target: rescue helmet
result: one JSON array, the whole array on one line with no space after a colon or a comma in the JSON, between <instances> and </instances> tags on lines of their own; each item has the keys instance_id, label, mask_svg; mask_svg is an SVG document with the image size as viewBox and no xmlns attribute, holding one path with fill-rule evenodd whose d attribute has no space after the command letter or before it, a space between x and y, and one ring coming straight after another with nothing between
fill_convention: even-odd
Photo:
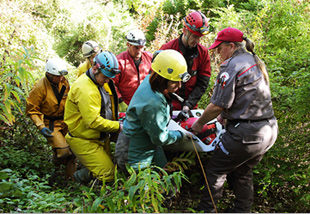
<instances>
[{"instance_id":1,"label":"rescue helmet","mask_svg":"<svg viewBox=\"0 0 310 214\"><path fill-rule=\"evenodd\" d=\"M96 55L94 59L93 58L94 64L105 76L106 76L110 78L114 78L117 73L118 75L121 71L118 68L118 63L117 59L114 54L108 51L104 51L97 55Z\"/></svg>"},{"instance_id":2,"label":"rescue helmet","mask_svg":"<svg viewBox=\"0 0 310 214\"><path fill-rule=\"evenodd\" d=\"M186 28L192 33L198 36L203 36L209 33L209 28L208 21L205 15L199 11L192 11L192 12L188 14L184 19L183 17L183 22Z\"/></svg>"},{"instance_id":3,"label":"rescue helmet","mask_svg":"<svg viewBox=\"0 0 310 214\"><path fill-rule=\"evenodd\" d=\"M66 66L66 64L62 59L58 58L51 58L47 60L45 68L46 72L52 74L52 75L61 76L67 75L68 73Z\"/></svg>"},{"instance_id":4,"label":"rescue helmet","mask_svg":"<svg viewBox=\"0 0 310 214\"><path fill-rule=\"evenodd\" d=\"M164 78L173 81L179 81L186 82L190 79L190 75L187 71L187 64L182 54L175 50L171 49L166 49L168 50L163 50L155 52L154 55L151 66L151 69L158 74Z\"/></svg>"},{"instance_id":5,"label":"rescue helmet","mask_svg":"<svg viewBox=\"0 0 310 214\"><path fill-rule=\"evenodd\" d=\"M126 37L128 43L135 46L144 46L146 43L146 39L144 33L140 30L138 29L134 29L129 31Z\"/></svg>"},{"instance_id":6,"label":"rescue helmet","mask_svg":"<svg viewBox=\"0 0 310 214\"><path fill-rule=\"evenodd\" d=\"M201 141L207 145L211 144L216 137L217 129L216 123L212 123L210 124L206 124L204 125L202 130L197 135L197 136ZM181 121L181 127L187 130L187 131L191 131L191 128L193 124L199 118L193 117L189 117L188 119L184 120Z\"/></svg>"},{"instance_id":7,"label":"rescue helmet","mask_svg":"<svg viewBox=\"0 0 310 214\"><path fill-rule=\"evenodd\" d=\"M84 42L84 44L82 46L82 52L84 57L89 57L93 55L94 54L98 53L101 49L98 44L97 42L89 40L89 41Z\"/></svg>"}]
</instances>

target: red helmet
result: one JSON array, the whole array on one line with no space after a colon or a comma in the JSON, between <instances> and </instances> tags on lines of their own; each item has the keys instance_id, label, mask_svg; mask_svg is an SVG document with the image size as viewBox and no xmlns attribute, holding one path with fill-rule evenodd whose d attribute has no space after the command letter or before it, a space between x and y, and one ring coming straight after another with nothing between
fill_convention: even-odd
<instances>
[{"instance_id":1,"label":"red helmet","mask_svg":"<svg viewBox=\"0 0 310 214\"><path fill-rule=\"evenodd\" d=\"M216 137L217 128L215 123L210 123L212 124L205 124L201 132L197 134L197 137L203 142L207 145L210 145L212 142ZM187 131L191 131L192 124L199 118L191 117L186 120L181 121L181 127L187 130Z\"/></svg>"},{"instance_id":2,"label":"red helmet","mask_svg":"<svg viewBox=\"0 0 310 214\"><path fill-rule=\"evenodd\" d=\"M207 19L205 15L199 11L194 11L187 15L183 20L183 22L187 29L192 33L198 36L203 36L209 33L209 28Z\"/></svg>"}]
</instances>

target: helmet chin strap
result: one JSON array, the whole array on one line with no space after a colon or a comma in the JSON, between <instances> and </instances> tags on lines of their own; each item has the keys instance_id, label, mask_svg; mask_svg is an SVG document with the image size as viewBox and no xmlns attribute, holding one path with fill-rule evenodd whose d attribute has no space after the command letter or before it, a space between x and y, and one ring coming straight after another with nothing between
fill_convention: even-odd
<instances>
[{"instance_id":1,"label":"helmet chin strap","mask_svg":"<svg viewBox=\"0 0 310 214\"><path fill-rule=\"evenodd\" d=\"M183 34L184 38L185 38L186 44L185 43L186 47L189 47L188 41L189 37Z\"/></svg>"},{"instance_id":2,"label":"helmet chin strap","mask_svg":"<svg viewBox=\"0 0 310 214\"><path fill-rule=\"evenodd\" d=\"M183 35L185 39L186 43L187 44L183 44L188 48L190 49L193 48L189 46L188 42L189 38L192 34L189 30L185 30L189 33L189 36L186 36L184 33Z\"/></svg>"}]
</instances>

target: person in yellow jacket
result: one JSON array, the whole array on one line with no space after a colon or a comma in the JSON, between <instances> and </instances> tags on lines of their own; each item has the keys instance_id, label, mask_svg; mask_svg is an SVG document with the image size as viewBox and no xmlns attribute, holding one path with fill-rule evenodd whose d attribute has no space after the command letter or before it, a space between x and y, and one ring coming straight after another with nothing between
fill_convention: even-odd
<instances>
[{"instance_id":1,"label":"person in yellow jacket","mask_svg":"<svg viewBox=\"0 0 310 214\"><path fill-rule=\"evenodd\" d=\"M110 138L116 136L122 129L122 125L118 121L118 98L112 78L121 71L118 68L118 63L116 58L111 52L105 51L95 56L93 66L77 79L73 84L70 90L66 104L64 119L68 127L69 131L66 138L72 150L78 159L85 168L78 170L74 175L76 182L84 184L89 183L94 177L101 181L110 182L114 180L114 176L115 168L111 158L110 145Z\"/></svg>"},{"instance_id":2,"label":"person in yellow jacket","mask_svg":"<svg viewBox=\"0 0 310 214\"><path fill-rule=\"evenodd\" d=\"M45 69L46 73L44 77L37 81L28 96L26 102L26 115L30 117L31 119L41 132L53 149L53 160L55 165L65 165L65 174L66 178L73 178L73 174L76 170L76 159L70 149L68 144L65 139L68 130L66 125L63 120L65 104L70 87L68 82L64 75L68 74L65 63L64 61L58 58L52 58L47 61Z\"/></svg>"},{"instance_id":3,"label":"person in yellow jacket","mask_svg":"<svg viewBox=\"0 0 310 214\"><path fill-rule=\"evenodd\" d=\"M82 50L83 56L87 59L81 64L80 64L77 70L77 76L79 77L89 69L92 67L92 63L95 56L97 55L102 51L97 42L89 40L89 41L84 42L82 46Z\"/></svg>"}]
</instances>

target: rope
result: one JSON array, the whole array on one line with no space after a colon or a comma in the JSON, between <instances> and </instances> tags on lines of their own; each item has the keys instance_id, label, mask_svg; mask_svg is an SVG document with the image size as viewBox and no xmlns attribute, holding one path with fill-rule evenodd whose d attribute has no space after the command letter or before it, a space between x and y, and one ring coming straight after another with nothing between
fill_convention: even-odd
<instances>
[{"instance_id":1,"label":"rope","mask_svg":"<svg viewBox=\"0 0 310 214\"><path fill-rule=\"evenodd\" d=\"M216 205L215 205L212 195L207 179L204 168L203 167L201 160L195 145L193 139L192 134L191 136L191 140L195 150L197 156L202 170L205 180L207 187L208 190L213 204L215 211L216 214L217 212Z\"/></svg>"}]
</instances>

